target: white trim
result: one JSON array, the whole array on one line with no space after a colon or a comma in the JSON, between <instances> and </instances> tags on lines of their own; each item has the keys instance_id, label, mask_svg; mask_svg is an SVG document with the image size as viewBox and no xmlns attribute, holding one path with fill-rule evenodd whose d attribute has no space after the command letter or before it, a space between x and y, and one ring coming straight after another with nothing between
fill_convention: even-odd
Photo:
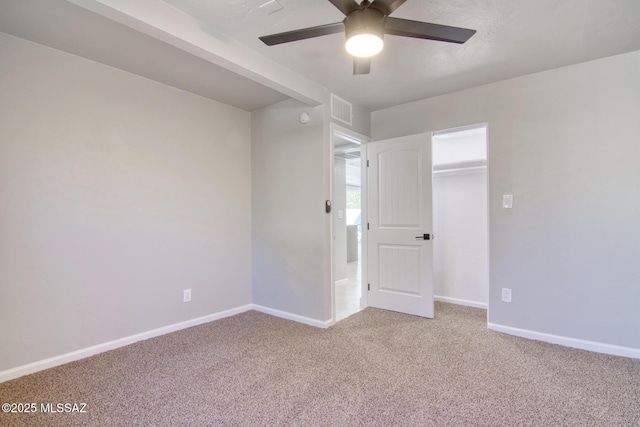
<instances>
[{"instance_id":1,"label":"white trim","mask_svg":"<svg viewBox=\"0 0 640 427\"><path fill-rule=\"evenodd\" d=\"M152 338L235 315L248 311L253 310L278 317L325 329L336 323L332 321L322 321L254 304L248 304L239 307L170 325L100 344L81 349L6 370L0 372L0 383L14 379L40 371L92 356L101 353Z\"/></svg>"},{"instance_id":2,"label":"white trim","mask_svg":"<svg viewBox=\"0 0 640 427\"><path fill-rule=\"evenodd\" d=\"M561 336L544 333L523 329L506 326L492 323L488 323L487 328L491 330L525 338L556 344L564 346L601 353L637 359L640 359L640 349L620 346L592 341L585 340Z\"/></svg>"},{"instance_id":3,"label":"white trim","mask_svg":"<svg viewBox=\"0 0 640 427\"><path fill-rule=\"evenodd\" d=\"M253 309L253 305L249 304L243 306L182 322L162 327L148 331L85 348L13 368L6 370L0 372L0 383L26 375L92 356L107 351L119 348L130 344L163 335L180 330L210 322L216 320L245 312Z\"/></svg>"},{"instance_id":4,"label":"white trim","mask_svg":"<svg viewBox=\"0 0 640 427\"><path fill-rule=\"evenodd\" d=\"M334 164L333 160L334 154L334 141L336 137L346 139L352 142L360 144L361 180L361 225L367 224L367 196L366 143L370 142L371 138L353 130L336 123L330 121L329 126L330 130L329 171L330 188L329 192L330 199L333 199L334 187ZM321 322L314 319L309 319L314 322L312 326L324 327L333 326L336 322L335 297L335 283L334 258L335 254L334 241L334 230L333 215L330 215L329 245L330 253L330 290L331 312L331 320L323 322L329 326L318 326L317 322ZM360 307L363 308L367 306L367 295L366 288L367 278L366 274L367 242L367 237L363 227L362 242L360 255L361 269L361 290ZM291 318L291 320L298 321L297 319Z\"/></svg>"},{"instance_id":5,"label":"white trim","mask_svg":"<svg viewBox=\"0 0 640 427\"><path fill-rule=\"evenodd\" d=\"M368 192L369 185L368 178L368 169L367 165L368 159L368 148L367 143L372 140L368 138L363 142L367 142L361 146L361 231L360 254L361 289L360 308L363 309L368 306L368 253L368 230L363 227L368 224L369 219Z\"/></svg>"},{"instance_id":6,"label":"white trim","mask_svg":"<svg viewBox=\"0 0 640 427\"><path fill-rule=\"evenodd\" d=\"M479 302L461 299L442 296L438 296L434 295L434 301L438 301L443 302L459 305L467 306L476 308L487 309L487 304Z\"/></svg>"},{"instance_id":7,"label":"white trim","mask_svg":"<svg viewBox=\"0 0 640 427\"><path fill-rule=\"evenodd\" d=\"M338 124L336 126L333 130L333 137L337 137L358 145L362 145L364 140L367 138L362 135L356 136L358 133L345 128Z\"/></svg>"},{"instance_id":8,"label":"white trim","mask_svg":"<svg viewBox=\"0 0 640 427\"><path fill-rule=\"evenodd\" d=\"M252 307L253 310L281 318L305 324L316 327L325 329L335 324L335 321L331 320L323 321L302 316L259 305L253 304Z\"/></svg>"},{"instance_id":9,"label":"white trim","mask_svg":"<svg viewBox=\"0 0 640 427\"><path fill-rule=\"evenodd\" d=\"M482 122L484 123L479 123L475 124L456 127L444 129L432 132L433 136L440 138L447 137L447 135L468 131L478 130L489 127L487 122Z\"/></svg>"}]
</instances>

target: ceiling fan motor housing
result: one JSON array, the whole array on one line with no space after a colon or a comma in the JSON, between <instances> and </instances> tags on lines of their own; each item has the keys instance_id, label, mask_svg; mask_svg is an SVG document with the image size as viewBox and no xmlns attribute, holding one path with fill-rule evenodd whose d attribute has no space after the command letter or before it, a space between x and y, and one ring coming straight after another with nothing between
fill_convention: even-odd
<instances>
[{"instance_id":1,"label":"ceiling fan motor housing","mask_svg":"<svg viewBox=\"0 0 640 427\"><path fill-rule=\"evenodd\" d=\"M376 9L370 8L366 8L362 9L357 9L349 13L343 21L345 28L345 34L347 40L356 35L363 34L373 34L378 36L383 40L384 32L384 27L386 16L381 12Z\"/></svg>"}]
</instances>

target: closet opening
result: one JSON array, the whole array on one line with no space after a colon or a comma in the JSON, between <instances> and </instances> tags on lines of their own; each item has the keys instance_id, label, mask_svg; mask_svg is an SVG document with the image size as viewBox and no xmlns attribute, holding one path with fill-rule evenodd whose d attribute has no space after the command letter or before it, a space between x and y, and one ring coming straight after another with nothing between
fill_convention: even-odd
<instances>
[{"instance_id":1,"label":"closet opening","mask_svg":"<svg viewBox=\"0 0 640 427\"><path fill-rule=\"evenodd\" d=\"M488 208L487 153L487 125L480 125L434 132L432 139L433 178L434 286L434 300L482 308L487 308L489 291L488 260Z\"/></svg>"}]
</instances>

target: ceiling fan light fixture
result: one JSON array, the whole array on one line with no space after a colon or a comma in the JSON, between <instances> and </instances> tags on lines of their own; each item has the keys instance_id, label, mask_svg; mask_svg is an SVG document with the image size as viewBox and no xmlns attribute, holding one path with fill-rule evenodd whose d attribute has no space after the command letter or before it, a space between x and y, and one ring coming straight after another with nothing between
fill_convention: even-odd
<instances>
[{"instance_id":1,"label":"ceiling fan light fixture","mask_svg":"<svg viewBox=\"0 0 640 427\"><path fill-rule=\"evenodd\" d=\"M373 56L377 54L383 49L384 45L383 39L385 16L377 10L369 8L353 10L344 20L346 40L345 48L348 53L356 57L364 58Z\"/></svg>"},{"instance_id":2,"label":"ceiling fan light fixture","mask_svg":"<svg viewBox=\"0 0 640 427\"><path fill-rule=\"evenodd\" d=\"M346 42L345 48L348 53L356 57L360 57L364 58L373 56L379 53L383 49L384 45L383 39L379 35L371 33L362 33L351 36Z\"/></svg>"},{"instance_id":3,"label":"ceiling fan light fixture","mask_svg":"<svg viewBox=\"0 0 640 427\"><path fill-rule=\"evenodd\" d=\"M261 41L270 46L339 33L344 31L346 37L345 50L353 56L353 75L369 74L372 62L369 58L379 53L384 47L384 34L389 35L462 44L475 34L476 30L392 17L389 16L407 0L327 0L345 16L343 21L330 24L321 25L283 32L259 37ZM278 0L272 0L263 5L270 4Z\"/></svg>"}]
</instances>

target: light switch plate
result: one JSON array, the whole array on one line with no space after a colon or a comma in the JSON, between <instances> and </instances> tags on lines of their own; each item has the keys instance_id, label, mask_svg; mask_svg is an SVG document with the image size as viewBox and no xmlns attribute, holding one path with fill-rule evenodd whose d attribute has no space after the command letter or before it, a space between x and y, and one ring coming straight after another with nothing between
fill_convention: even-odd
<instances>
[{"instance_id":1,"label":"light switch plate","mask_svg":"<svg viewBox=\"0 0 640 427\"><path fill-rule=\"evenodd\" d=\"M513 195L503 195L503 208L507 209L511 209L513 206Z\"/></svg>"},{"instance_id":2,"label":"light switch plate","mask_svg":"<svg viewBox=\"0 0 640 427\"><path fill-rule=\"evenodd\" d=\"M344 211L342 210L338 210L338 217L339 219L343 219L344 217Z\"/></svg>"}]
</instances>

